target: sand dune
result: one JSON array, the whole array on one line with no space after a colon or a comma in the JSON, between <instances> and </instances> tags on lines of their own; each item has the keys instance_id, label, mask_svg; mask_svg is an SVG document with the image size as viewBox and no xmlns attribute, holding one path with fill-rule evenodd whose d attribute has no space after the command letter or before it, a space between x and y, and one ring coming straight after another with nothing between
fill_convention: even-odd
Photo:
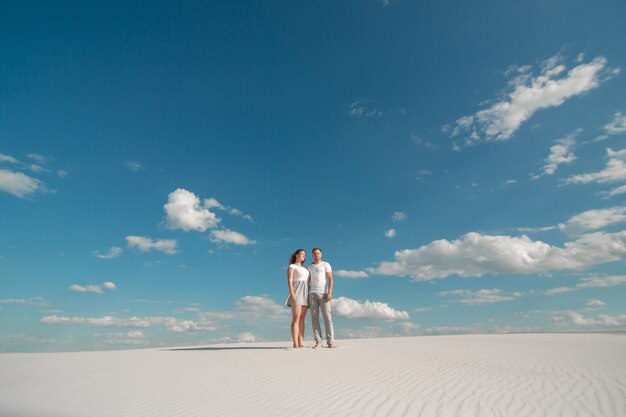
<instances>
[{"instance_id":1,"label":"sand dune","mask_svg":"<svg viewBox=\"0 0 626 417\"><path fill-rule=\"evenodd\" d=\"M478 335L342 340L336 350L290 350L287 342L208 346L204 347L98 352L0 355L0 415L16 417L167 416L421 416L460 417L587 416L626 417L626 335L596 334L516 334L511 335Z\"/></svg>"}]
</instances>

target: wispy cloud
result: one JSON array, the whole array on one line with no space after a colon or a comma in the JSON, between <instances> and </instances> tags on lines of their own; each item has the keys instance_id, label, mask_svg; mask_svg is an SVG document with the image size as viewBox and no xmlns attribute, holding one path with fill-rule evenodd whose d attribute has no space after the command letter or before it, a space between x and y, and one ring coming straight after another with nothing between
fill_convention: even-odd
<instances>
[{"instance_id":1,"label":"wispy cloud","mask_svg":"<svg viewBox=\"0 0 626 417\"><path fill-rule=\"evenodd\" d=\"M462 137L462 141L454 143L456 149L483 142L504 141L509 140L525 121L529 119L539 110L562 105L567 100L596 88L617 73L620 69L612 69L607 66L607 58L600 56L587 63L579 63L569 70L562 56L555 55L542 63L537 74L533 74L532 66L515 67L507 73L512 77L508 82L508 88L501 96L496 98L491 106L474 114L462 117L455 122L441 128L453 138Z\"/></svg>"},{"instance_id":2,"label":"wispy cloud","mask_svg":"<svg viewBox=\"0 0 626 417\"><path fill-rule=\"evenodd\" d=\"M523 296L523 292L510 292L508 293L504 292L500 289L484 289L473 291L460 289L456 290L439 292L438 295L443 296L452 296L459 297L456 302L463 304L474 305L478 305L495 303L509 301L516 299Z\"/></svg>"},{"instance_id":3,"label":"wispy cloud","mask_svg":"<svg viewBox=\"0 0 626 417\"><path fill-rule=\"evenodd\" d=\"M332 274L335 276L345 278L356 279L367 278L368 276L367 272L361 271L341 270L337 270Z\"/></svg>"},{"instance_id":4,"label":"wispy cloud","mask_svg":"<svg viewBox=\"0 0 626 417\"><path fill-rule=\"evenodd\" d=\"M550 289L545 291L544 295L552 296L553 295L569 292L580 290L585 288L610 287L626 284L626 275L612 275L614 276L584 278L574 287L559 287Z\"/></svg>"},{"instance_id":5,"label":"wispy cloud","mask_svg":"<svg viewBox=\"0 0 626 417\"><path fill-rule=\"evenodd\" d=\"M401 222L407 219L408 217L409 216L405 213L400 211L395 211L392 215L391 217L392 221L397 222Z\"/></svg>"},{"instance_id":6,"label":"wispy cloud","mask_svg":"<svg viewBox=\"0 0 626 417\"><path fill-rule=\"evenodd\" d=\"M576 138L583 129L577 129L576 131L556 141L554 145L550 147L550 155L545 160L545 164L543 168L543 173L532 175L532 179L537 179L546 175L551 175L555 173L559 165L568 164L577 159L577 158L574 154L573 150L576 144Z\"/></svg>"},{"instance_id":7,"label":"wispy cloud","mask_svg":"<svg viewBox=\"0 0 626 417\"><path fill-rule=\"evenodd\" d=\"M408 312L396 310L391 307L386 303L367 300L363 302L344 297L340 297L333 300L333 312L336 316L348 319L365 319L386 321L401 320L407 320L410 318Z\"/></svg>"},{"instance_id":8,"label":"wispy cloud","mask_svg":"<svg viewBox=\"0 0 626 417\"><path fill-rule=\"evenodd\" d=\"M559 230L568 235L578 235L592 230L596 230L615 224L626 222L626 206L618 206L605 209L597 209L586 211L574 216L564 223L558 225Z\"/></svg>"},{"instance_id":9,"label":"wispy cloud","mask_svg":"<svg viewBox=\"0 0 626 417\"><path fill-rule=\"evenodd\" d=\"M249 245L257 243L250 239L243 234L232 230L225 229L223 230L215 230L211 231L212 241L219 243L229 243L239 245Z\"/></svg>"},{"instance_id":10,"label":"wispy cloud","mask_svg":"<svg viewBox=\"0 0 626 417\"><path fill-rule=\"evenodd\" d=\"M204 207L208 209L215 208L225 211L234 216L241 217L249 221L253 221L252 217L248 214L244 213L240 210L227 205L224 205L214 198L204 199Z\"/></svg>"},{"instance_id":11,"label":"wispy cloud","mask_svg":"<svg viewBox=\"0 0 626 417\"><path fill-rule=\"evenodd\" d=\"M616 135L621 134L626 132L626 115L625 115L618 111L613 115L613 119L608 123L604 127L605 132L609 135Z\"/></svg>"},{"instance_id":12,"label":"wispy cloud","mask_svg":"<svg viewBox=\"0 0 626 417\"><path fill-rule=\"evenodd\" d=\"M0 304L9 304L26 305L30 305L40 307L47 305L47 302L41 297L35 297L33 298L16 298L0 299Z\"/></svg>"},{"instance_id":13,"label":"wispy cloud","mask_svg":"<svg viewBox=\"0 0 626 417\"><path fill-rule=\"evenodd\" d=\"M485 235L475 232L471 232L456 240L450 241L444 239L434 241L417 249L407 249L396 251L394 261L380 263L378 267L368 269L367 273L392 276L409 276L418 281L424 281L456 275L463 277L477 277L487 274L493 275L542 273L551 271L584 269L592 266L626 259L626 231L615 233L598 232L584 235L577 240L565 243L564 248L553 246L541 241L534 241L525 235L518 237L495 235Z\"/></svg>"},{"instance_id":14,"label":"wispy cloud","mask_svg":"<svg viewBox=\"0 0 626 417\"><path fill-rule=\"evenodd\" d=\"M177 253L177 244L176 240L167 239L159 240L152 240L151 238L138 236L127 236L126 239L129 248L136 248L142 252L146 252L151 250L155 250L171 255Z\"/></svg>"},{"instance_id":15,"label":"wispy cloud","mask_svg":"<svg viewBox=\"0 0 626 417\"><path fill-rule=\"evenodd\" d=\"M392 228L384 232L385 237L390 239L394 238L397 234L396 230Z\"/></svg>"},{"instance_id":16,"label":"wispy cloud","mask_svg":"<svg viewBox=\"0 0 626 417\"><path fill-rule=\"evenodd\" d=\"M0 169L0 191L4 191L14 195L19 198L23 198L38 191L43 191L45 188L44 183L34 178L22 173L6 169Z\"/></svg>"},{"instance_id":17,"label":"wispy cloud","mask_svg":"<svg viewBox=\"0 0 626 417\"><path fill-rule=\"evenodd\" d=\"M103 294L103 289L114 290L118 287L112 282L106 282L101 285L89 285L83 286L75 284L67 288L68 290L76 292L90 292L99 294Z\"/></svg>"},{"instance_id":18,"label":"wispy cloud","mask_svg":"<svg viewBox=\"0 0 626 417\"><path fill-rule=\"evenodd\" d=\"M571 310L567 310L566 314L570 321L576 325L581 326L597 326L614 327L623 326L626 322L626 314L616 316L604 315L599 315L598 318L586 318L581 314Z\"/></svg>"},{"instance_id":19,"label":"wispy cloud","mask_svg":"<svg viewBox=\"0 0 626 417\"><path fill-rule=\"evenodd\" d=\"M607 150L607 159L608 159L606 167L601 171L576 175L567 178L564 182L566 184L581 184L596 183L603 184L626 181L626 149L615 151L609 148Z\"/></svg>"},{"instance_id":20,"label":"wispy cloud","mask_svg":"<svg viewBox=\"0 0 626 417\"><path fill-rule=\"evenodd\" d=\"M142 164L138 162L133 160L129 160L128 162L127 160L125 164L128 169L129 169L136 172L142 170L143 168Z\"/></svg>"},{"instance_id":21,"label":"wispy cloud","mask_svg":"<svg viewBox=\"0 0 626 417\"><path fill-rule=\"evenodd\" d=\"M122 248L116 246L112 246L106 254L103 254L98 251L94 252L95 256L102 259L109 259L116 258L120 256L122 252Z\"/></svg>"}]
</instances>

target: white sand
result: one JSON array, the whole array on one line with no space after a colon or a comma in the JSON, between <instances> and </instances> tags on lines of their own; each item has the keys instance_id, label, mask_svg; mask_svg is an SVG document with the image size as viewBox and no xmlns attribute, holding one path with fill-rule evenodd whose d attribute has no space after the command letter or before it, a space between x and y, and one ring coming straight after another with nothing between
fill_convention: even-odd
<instances>
[{"instance_id":1,"label":"white sand","mask_svg":"<svg viewBox=\"0 0 626 417\"><path fill-rule=\"evenodd\" d=\"M336 350L287 350L288 343L264 343L214 346L191 350L140 350L78 353L0 354L0 416L20 417L161 416L167 417L210 416L419 416L463 417L582 416L626 417L626 335L596 334L518 334L514 335L480 335L341 340Z\"/></svg>"}]
</instances>

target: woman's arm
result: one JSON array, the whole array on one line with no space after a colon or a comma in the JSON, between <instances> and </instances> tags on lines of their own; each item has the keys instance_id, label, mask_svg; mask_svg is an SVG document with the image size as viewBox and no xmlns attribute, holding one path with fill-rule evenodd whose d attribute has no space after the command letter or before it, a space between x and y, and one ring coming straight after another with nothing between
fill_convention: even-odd
<instances>
[{"instance_id":1,"label":"woman's arm","mask_svg":"<svg viewBox=\"0 0 626 417\"><path fill-rule=\"evenodd\" d=\"M293 277L294 271L293 269L289 267L287 271L287 277L289 292L292 302L295 302L295 295L293 285Z\"/></svg>"}]
</instances>

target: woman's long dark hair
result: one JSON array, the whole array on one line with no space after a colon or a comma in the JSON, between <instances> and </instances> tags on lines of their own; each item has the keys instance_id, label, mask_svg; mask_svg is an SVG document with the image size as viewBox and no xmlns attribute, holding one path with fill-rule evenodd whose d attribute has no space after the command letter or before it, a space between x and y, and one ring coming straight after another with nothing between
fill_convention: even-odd
<instances>
[{"instance_id":1,"label":"woman's long dark hair","mask_svg":"<svg viewBox=\"0 0 626 417\"><path fill-rule=\"evenodd\" d=\"M291 255L290 260L290 265L295 263L296 261L297 255L300 251L304 251L304 249L298 249ZM300 265L302 266L302 262Z\"/></svg>"}]
</instances>

